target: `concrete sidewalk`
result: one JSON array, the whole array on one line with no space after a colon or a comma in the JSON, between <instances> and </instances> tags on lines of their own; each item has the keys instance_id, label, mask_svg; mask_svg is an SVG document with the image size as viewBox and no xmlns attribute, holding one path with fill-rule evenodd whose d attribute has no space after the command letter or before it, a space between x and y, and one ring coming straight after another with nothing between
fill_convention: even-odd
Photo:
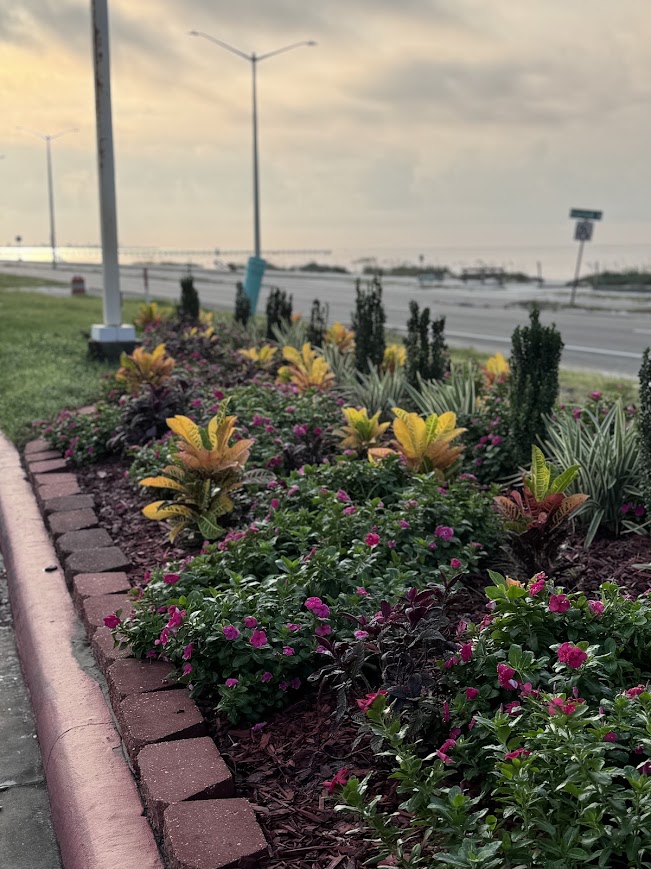
<instances>
[{"instance_id":1,"label":"concrete sidewalk","mask_svg":"<svg viewBox=\"0 0 651 869\"><path fill-rule=\"evenodd\" d=\"M24 683L16 650L5 572L0 555L0 841L2 845L2 865L12 869L60 869L61 865L58 847L53 833L49 802L28 692Z\"/></svg>"}]
</instances>

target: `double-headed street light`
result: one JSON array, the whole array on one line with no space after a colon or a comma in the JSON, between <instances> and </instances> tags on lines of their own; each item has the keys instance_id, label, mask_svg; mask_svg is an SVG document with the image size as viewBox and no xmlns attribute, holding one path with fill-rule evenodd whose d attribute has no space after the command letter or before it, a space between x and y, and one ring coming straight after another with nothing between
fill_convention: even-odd
<instances>
[{"instance_id":1,"label":"double-headed street light","mask_svg":"<svg viewBox=\"0 0 651 869\"><path fill-rule=\"evenodd\" d=\"M261 256L260 227L258 137L257 106L256 73L258 63L262 61L300 47L311 47L317 45L315 41L303 41L291 44L276 50L259 55L254 52L249 54L238 49L225 42L205 33L196 31L190 31L189 35L205 38L213 43L247 61L251 64L252 78L252 111L253 133L253 198L254 220L254 256L249 258L245 282L246 293L251 302L252 311L255 312L261 283L264 272L265 262Z\"/></svg>"},{"instance_id":2,"label":"double-headed street light","mask_svg":"<svg viewBox=\"0 0 651 869\"><path fill-rule=\"evenodd\" d=\"M27 128L19 127L19 129L37 137L46 142L47 175L48 183L49 214L50 218L50 243L52 254L52 267L56 270L56 243L55 224L54 201L51 149L51 142L56 139L71 132L78 132L78 128L69 128L58 132L54 134L43 134Z\"/></svg>"}]
</instances>

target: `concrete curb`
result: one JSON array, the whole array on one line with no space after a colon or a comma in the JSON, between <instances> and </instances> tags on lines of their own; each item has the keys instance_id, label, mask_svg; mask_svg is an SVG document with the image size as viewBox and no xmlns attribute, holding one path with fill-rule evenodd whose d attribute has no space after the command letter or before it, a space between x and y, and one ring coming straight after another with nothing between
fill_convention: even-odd
<instances>
[{"instance_id":1,"label":"concrete curb","mask_svg":"<svg viewBox=\"0 0 651 869\"><path fill-rule=\"evenodd\" d=\"M27 483L16 448L0 433L0 543L6 565L18 650L30 693L52 809L52 818L65 869L163 869L161 859L134 781L121 752L121 743L99 684L85 671L75 654L77 621L62 571L42 519L31 486Z\"/></svg>"}]
</instances>

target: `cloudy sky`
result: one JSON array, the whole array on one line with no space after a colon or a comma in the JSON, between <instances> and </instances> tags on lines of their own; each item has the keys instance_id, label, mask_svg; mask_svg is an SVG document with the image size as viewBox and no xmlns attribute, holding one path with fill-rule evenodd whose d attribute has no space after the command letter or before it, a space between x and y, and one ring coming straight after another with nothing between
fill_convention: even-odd
<instances>
[{"instance_id":1,"label":"cloudy sky","mask_svg":"<svg viewBox=\"0 0 651 869\"><path fill-rule=\"evenodd\" d=\"M263 247L357 249L558 244L572 237L567 215L570 205L604 209L601 241L642 244L651 239L651 176L648 157L651 138L651 2L645 0L136 0L109 0L120 243L205 248L247 248L251 242L250 65L203 40L186 36L188 29L203 30L246 51L266 52L298 40L313 39L319 44L267 60L259 69L262 220ZM2 0L0 7L0 152L7 157L0 162L0 244L20 233L27 244L48 241L44 144L17 127L52 133L72 126L80 129L53 144L59 242L96 242L99 236L89 0Z\"/></svg>"}]
</instances>

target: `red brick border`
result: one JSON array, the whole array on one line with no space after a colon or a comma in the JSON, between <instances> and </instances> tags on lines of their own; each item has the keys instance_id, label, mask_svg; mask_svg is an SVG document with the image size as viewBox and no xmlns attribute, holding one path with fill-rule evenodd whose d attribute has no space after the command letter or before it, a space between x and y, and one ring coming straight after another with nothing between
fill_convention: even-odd
<instances>
[{"instance_id":1,"label":"red brick border","mask_svg":"<svg viewBox=\"0 0 651 869\"><path fill-rule=\"evenodd\" d=\"M62 475L57 455L38 440L25 448L25 463L51 532L57 539L56 547L64 560L65 576L100 669L108 680L109 695L124 747L140 780L140 787L147 814L162 843L169 866L203 869L257 865L258 859L266 854L265 839L247 800L233 798L232 778L217 749L205 734L205 722L186 688L165 680L170 667L162 662L151 664L128 657L128 652L115 649L108 629L103 626L103 618L119 609L128 613L132 603L125 593L126 575L118 571L128 566L128 561L101 528L95 527L88 496L77 494L75 474ZM190 837L163 823L163 811L168 818L187 817L193 833ZM238 830L234 839L211 827L215 820L221 825L228 819ZM171 787L162 785L161 774L173 772L178 785ZM147 755L148 763L139 766L140 754ZM163 769L157 768L154 758L164 759ZM0 472L3 466L2 440L0 436ZM149 869L149 863L138 861L138 869ZM65 491L56 491L61 486L70 488L70 498ZM114 862L122 868L129 869L130 863ZM92 863L93 869L104 869L101 863ZM58 570L59 586L63 581L62 571ZM3 515L3 505L0 499L0 521ZM206 770L206 756L212 760ZM207 755L207 742L213 745ZM201 779L202 787L193 786Z\"/></svg>"}]
</instances>

